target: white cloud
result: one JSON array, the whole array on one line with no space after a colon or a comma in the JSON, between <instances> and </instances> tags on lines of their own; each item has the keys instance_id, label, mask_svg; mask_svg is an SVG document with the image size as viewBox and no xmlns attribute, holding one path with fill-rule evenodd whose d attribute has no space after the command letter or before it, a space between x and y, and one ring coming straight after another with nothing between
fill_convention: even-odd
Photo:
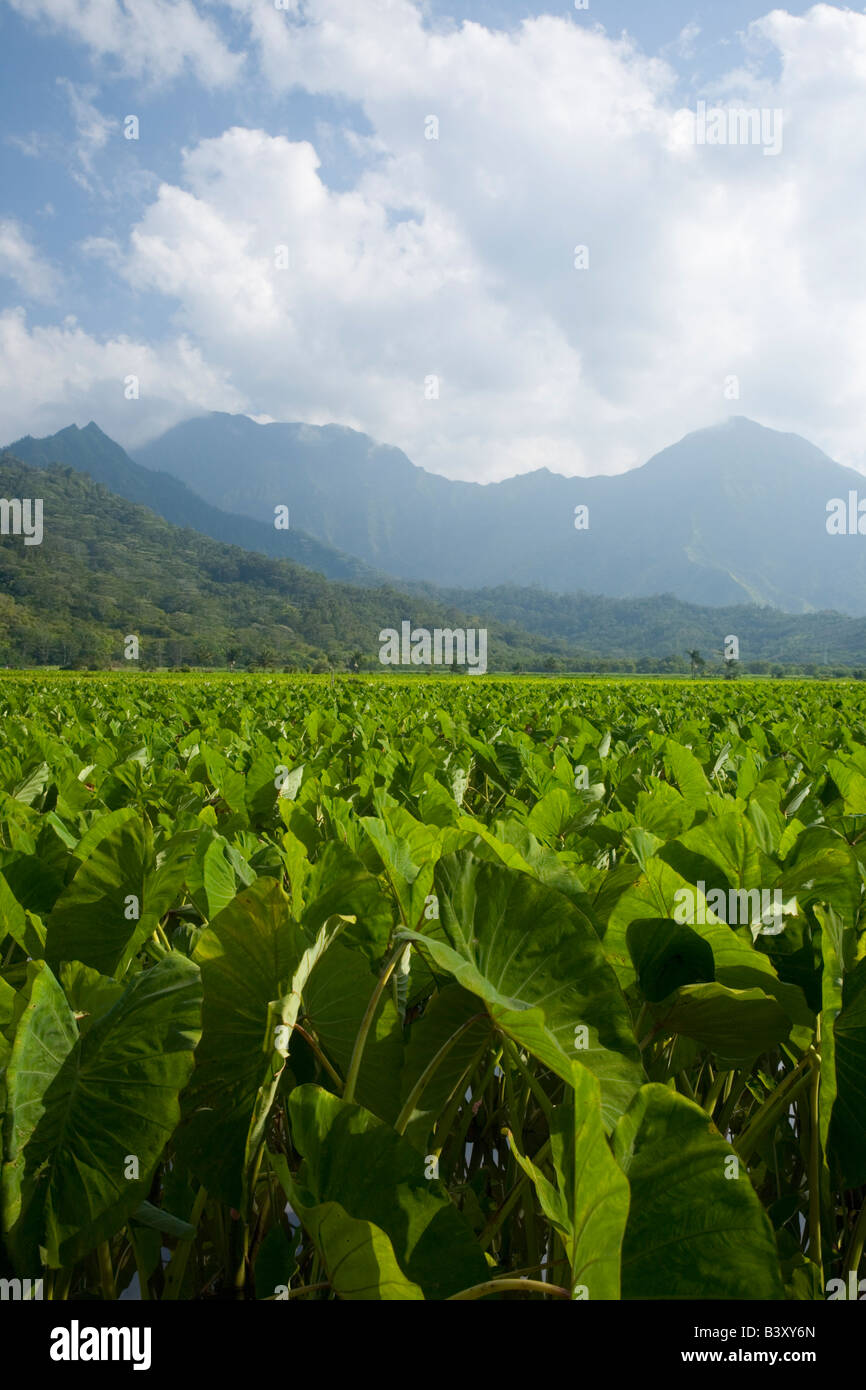
<instances>
[{"instance_id":1,"label":"white cloud","mask_svg":"<svg viewBox=\"0 0 866 1390\"><path fill-rule=\"evenodd\" d=\"M696 51L696 43L702 31L701 27L696 21L689 21L682 29L677 37L669 47L679 57L685 59L694 59Z\"/></svg>"},{"instance_id":2,"label":"white cloud","mask_svg":"<svg viewBox=\"0 0 866 1390\"><path fill-rule=\"evenodd\" d=\"M219 371L206 366L198 349L182 336L160 345L149 345L121 337L101 341L82 330L72 317L59 326L29 327L22 309L0 312L0 441L8 443L26 433L43 436L73 422L83 426L93 417L106 432L130 448L192 414L215 409L244 410L244 400ZM139 399L127 399L125 383L132 375L139 379Z\"/></svg>"},{"instance_id":3,"label":"white cloud","mask_svg":"<svg viewBox=\"0 0 866 1390\"><path fill-rule=\"evenodd\" d=\"M74 178L86 188L91 188L94 172L94 161L106 146L110 138L118 132L120 124L116 118L106 117L94 104L95 89L91 87L80 87L65 78L59 78L58 83L64 91L69 102L70 110L76 129L75 153L81 169L71 171Z\"/></svg>"},{"instance_id":4,"label":"white cloud","mask_svg":"<svg viewBox=\"0 0 866 1390\"><path fill-rule=\"evenodd\" d=\"M698 97L784 110L783 152L767 159L759 148L696 147L683 141L673 69L567 14L540 16L505 34L476 23L431 28L412 0L308 0L287 13L259 0L230 0L237 19L247 22L263 73L278 94L297 88L344 103L343 137L361 163L356 180L330 189L311 145L264 131L234 128L187 151L178 182L164 184L121 246L91 242L134 287L167 296L179 331L198 345L214 381L229 379L248 410L267 417L348 423L405 448L418 463L451 475L490 478L544 465L563 472L615 471L631 466L687 431L734 412L807 435L845 462L862 460L862 403L866 384L866 267L862 249L866 16L823 4L796 18L778 9L750 28L743 67ZM589 270L572 267L577 244L589 246ZM424 399L425 377L439 377L439 399ZM290 268L276 268L275 248L289 247ZM437 117L439 139L425 140L425 121ZM738 377L740 399L725 398L725 382ZM365 134L359 134L351 102L362 110Z\"/></svg>"},{"instance_id":5,"label":"white cloud","mask_svg":"<svg viewBox=\"0 0 866 1390\"><path fill-rule=\"evenodd\" d=\"M12 219L0 219L0 276L13 280L21 292L31 299L38 301L52 301L57 293L59 278L54 268L39 255L30 242L18 222Z\"/></svg>"},{"instance_id":6,"label":"white cloud","mask_svg":"<svg viewBox=\"0 0 866 1390\"><path fill-rule=\"evenodd\" d=\"M4 140L29 158L55 161L72 180L91 194L97 195L105 202L132 202L152 192L159 181L137 162L126 159L107 160L99 158L107 154L110 141L123 144L120 118L102 113L95 103L96 87L90 84L77 84L61 76L56 82L66 98L73 131L70 135L69 123L64 120L48 131L32 131L25 135L8 134Z\"/></svg>"},{"instance_id":7,"label":"white cloud","mask_svg":"<svg viewBox=\"0 0 866 1390\"><path fill-rule=\"evenodd\" d=\"M190 0L8 0L12 7L25 17L60 31L86 45L96 57L112 61L123 73L158 82L174 80L190 69L200 83L212 89L226 86L237 80L244 58L230 50L214 20L202 15Z\"/></svg>"}]
</instances>

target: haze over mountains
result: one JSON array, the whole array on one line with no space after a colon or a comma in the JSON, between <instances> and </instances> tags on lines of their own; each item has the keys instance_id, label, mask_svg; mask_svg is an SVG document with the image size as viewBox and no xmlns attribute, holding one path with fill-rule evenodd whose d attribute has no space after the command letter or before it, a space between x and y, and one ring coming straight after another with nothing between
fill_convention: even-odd
<instances>
[{"instance_id":1,"label":"haze over mountains","mask_svg":"<svg viewBox=\"0 0 866 1390\"><path fill-rule=\"evenodd\" d=\"M448 480L415 467L404 453L344 427L257 423L245 416L213 413L178 425L135 453L139 464L169 473L218 508L272 526L275 505L289 505L293 524L322 543L398 578L469 589L507 584L620 597L641 597L667 593L701 605L768 604L793 613L830 609L858 615L866 613L866 537L827 534L827 502L859 487L866 496L866 478L836 463L801 437L767 429L742 417L690 434L634 471L614 476L566 477L541 470L487 485ZM589 529L575 530L575 506L589 508Z\"/></svg>"},{"instance_id":2,"label":"haze over mountains","mask_svg":"<svg viewBox=\"0 0 866 1390\"><path fill-rule=\"evenodd\" d=\"M621 669L683 673L689 669L688 652L695 647L719 671L719 644L728 632L738 633L745 661L754 669L770 670L768 662L863 669L866 664L866 621L835 614L789 616L771 608L704 609L669 597L631 600L576 596L558 598L538 590L505 589L453 594L426 587L409 595L392 586L358 587L331 580L290 561L272 559L169 524L148 508L113 493L67 464L38 468L0 450L0 494L8 498L39 497L45 510L43 542L29 546L16 534L0 539L0 665L124 665L129 634L140 639L139 665L285 665L307 669L379 669L380 631L409 619L416 627L489 628L489 671Z\"/></svg>"},{"instance_id":3,"label":"haze over mountains","mask_svg":"<svg viewBox=\"0 0 866 1390\"><path fill-rule=\"evenodd\" d=\"M331 578L361 583L380 583L383 577L354 557L342 555L294 527L278 531L273 526L273 512L267 525L242 514L231 516L203 499L170 473L154 471L134 462L125 451L92 421L83 430L72 424L54 435L40 439L28 435L9 446L9 452L22 462L41 468L57 463L73 467L128 501L141 503L176 526L189 527L213 538L277 558L290 559Z\"/></svg>"},{"instance_id":4,"label":"haze over mountains","mask_svg":"<svg viewBox=\"0 0 866 1390\"><path fill-rule=\"evenodd\" d=\"M81 548L73 538L92 531L91 501L103 494L73 491L65 505L81 510L80 522L60 528L46 513L46 537L63 537L64 589L87 594L99 574L102 597L76 650L109 653L116 644L115 624L134 631L133 591L150 604L150 634L218 657L237 639L253 659L261 648L300 662L353 652L375 662L379 628L429 613L458 625L489 624L502 670L555 658L570 669L596 669L597 661L682 661L694 646L712 660L729 632L740 636L744 660L859 665L866 661L866 602L866 537L827 534L827 503L866 483L797 436L779 434L742 418L690 435L637 470L617 477L567 478L544 471L485 486L454 482L418 469L400 452L340 426L259 425L245 417L217 413L177 426L132 458L92 422L40 440L27 436L8 448L4 462L37 470L60 506L56 465L110 489L111 545ZM1 589L20 605L6 629L10 652L39 650L40 612L53 619L56 642L73 615L65 599L51 600L48 575L29 547L21 562L6 562ZM142 554L132 513L114 506L116 498L150 509L172 525L146 528L147 544ZM153 565L161 545L167 565L155 600ZM574 530L574 507L589 507L589 530ZM274 508L289 507L291 529L274 529ZM266 567L251 552L291 562L284 571ZM172 600L170 577L176 569L181 590Z\"/></svg>"}]
</instances>

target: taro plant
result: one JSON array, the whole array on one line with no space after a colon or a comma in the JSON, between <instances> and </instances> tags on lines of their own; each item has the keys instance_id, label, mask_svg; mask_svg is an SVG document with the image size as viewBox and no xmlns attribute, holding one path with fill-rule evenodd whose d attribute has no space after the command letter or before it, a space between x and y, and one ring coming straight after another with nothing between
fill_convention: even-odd
<instances>
[{"instance_id":1,"label":"taro plant","mask_svg":"<svg viewBox=\"0 0 866 1390\"><path fill-rule=\"evenodd\" d=\"M0 1012L3 1277L41 1280L46 1298L443 1300L824 1299L857 1296L866 1238L866 957L862 916L866 806L866 699L855 684L701 685L490 680L417 682L273 677L173 678L120 676L87 681L87 718L78 677L9 677L2 684L4 746L0 758Z\"/></svg>"}]
</instances>

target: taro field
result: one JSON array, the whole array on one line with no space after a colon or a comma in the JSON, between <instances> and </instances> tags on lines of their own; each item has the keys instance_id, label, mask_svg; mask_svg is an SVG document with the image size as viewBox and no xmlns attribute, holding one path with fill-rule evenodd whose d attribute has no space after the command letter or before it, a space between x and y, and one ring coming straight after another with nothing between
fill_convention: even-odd
<instances>
[{"instance_id":1,"label":"taro field","mask_svg":"<svg viewBox=\"0 0 866 1390\"><path fill-rule=\"evenodd\" d=\"M580 1300L699 1299L812 1300L856 1296L866 1237L866 691L855 683L347 678L5 675L0 683L0 1062L3 1278L53 1300Z\"/></svg>"}]
</instances>

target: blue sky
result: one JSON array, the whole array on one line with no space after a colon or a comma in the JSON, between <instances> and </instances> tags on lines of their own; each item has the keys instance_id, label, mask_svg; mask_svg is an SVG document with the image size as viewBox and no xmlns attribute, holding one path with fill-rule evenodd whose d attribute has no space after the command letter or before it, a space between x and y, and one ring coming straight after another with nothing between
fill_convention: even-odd
<instances>
[{"instance_id":1,"label":"blue sky","mask_svg":"<svg viewBox=\"0 0 866 1390\"><path fill-rule=\"evenodd\" d=\"M404 448L421 465L456 476L491 478L544 465L563 472L620 471L693 428L735 412L804 433L845 461L861 466L866 274L858 216L866 149L859 121L866 86L866 16L861 8L791 2L775 12L750 0L591 0L589 9L501 0L285 0L280 10L266 0L0 0L0 442L93 418L130 448L187 415L226 408L265 418L344 422ZM771 160L762 148L700 149L682 138L681 118L700 101L784 114L785 144ZM139 139L123 138L127 116L138 117ZM588 266L575 268L576 246L588 246ZM123 393L131 374L140 382L134 401ZM438 139L425 138L425 120L438 120Z\"/></svg>"}]
</instances>

